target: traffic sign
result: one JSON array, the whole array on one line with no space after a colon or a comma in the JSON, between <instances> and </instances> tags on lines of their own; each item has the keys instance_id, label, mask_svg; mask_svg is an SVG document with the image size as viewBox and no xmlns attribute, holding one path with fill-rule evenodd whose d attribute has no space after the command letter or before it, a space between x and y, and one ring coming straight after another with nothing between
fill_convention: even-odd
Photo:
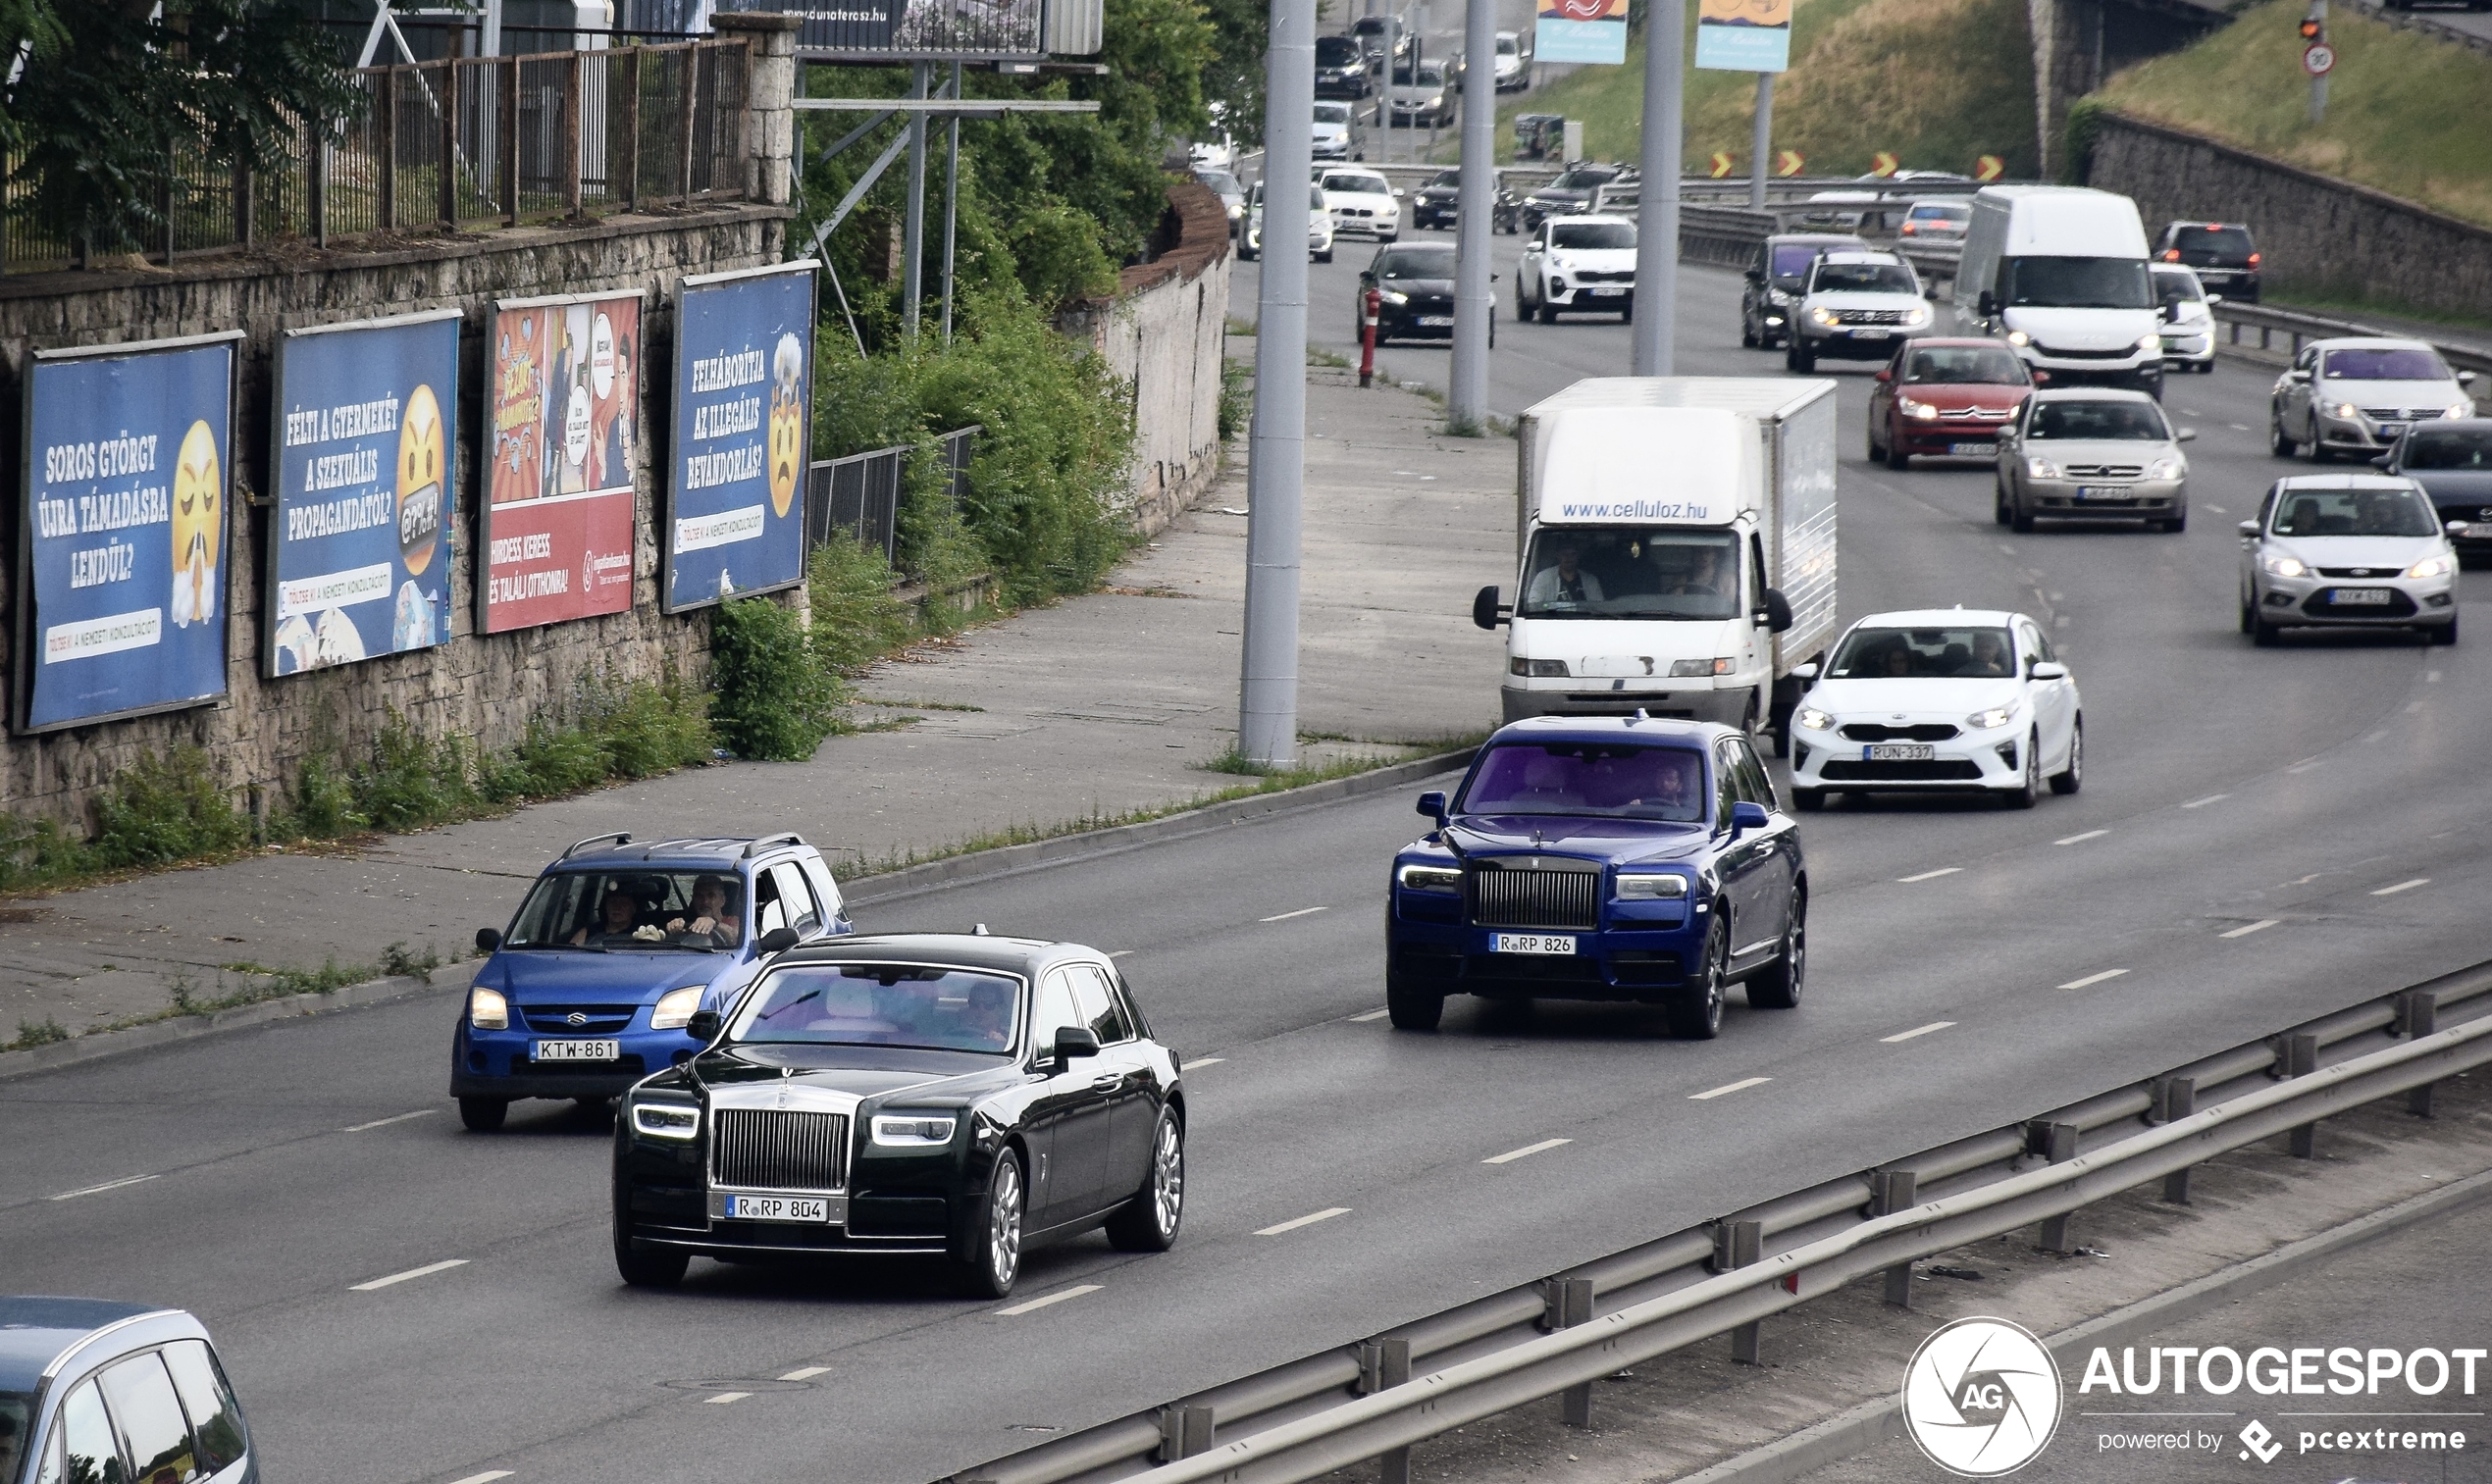
<instances>
[{"instance_id":1,"label":"traffic sign","mask_svg":"<svg viewBox=\"0 0 2492 1484\"><path fill-rule=\"evenodd\" d=\"M1878 151L1873 154L1871 176L1881 179L1892 177L1899 167L1899 159L1895 153L1884 151Z\"/></svg>"},{"instance_id":2,"label":"traffic sign","mask_svg":"<svg viewBox=\"0 0 2492 1484\"><path fill-rule=\"evenodd\" d=\"M2303 57L2303 66L2306 73L2314 77L2323 77L2333 69L2336 59L2333 47L2325 42L2313 42L2306 48Z\"/></svg>"},{"instance_id":3,"label":"traffic sign","mask_svg":"<svg viewBox=\"0 0 2492 1484\"><path fill-rule=\"evenodd\" d=\"M2004 174L2004 162L2002 158L1995 155L1981 155L1978 160L1975 178L1978 181L1987 182L1997 180Z\"/></svg>"},{"instance_id":4,"label":"traffic sign","mask_svg":"<svg viewBox=\"0 0 2492 1484\"><path fill-rule=\"evenodd\" d=\"M1805 165L1805 158L1801 153L1789 149L1777 151L1775 175L1782 178L1791 178L1799 176Z\"/></svg>"},{"instance_id":5,"label":"traffic sign","mask_svg":"<svg viewBox=\"0 0 2492 1484\"><path fill-rule=\"evenodd\" d=\"M1734 169L1734 158L1729 152L1717 151L1710 156L1710 178L1719 179L1729 177Z\"/></svg>"}]
</instances>

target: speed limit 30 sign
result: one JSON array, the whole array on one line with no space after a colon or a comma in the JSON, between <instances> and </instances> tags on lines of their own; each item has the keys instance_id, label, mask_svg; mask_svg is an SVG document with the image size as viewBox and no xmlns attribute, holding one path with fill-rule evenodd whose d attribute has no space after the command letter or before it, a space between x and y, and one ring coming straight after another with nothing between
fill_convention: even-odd
<instances>
[{"instance_id":1,"label":"speed limit 30 sign","mask_svg":"<svg viewBox=\"0 0 2492 1484\"><path fill-rule=\"evenodd\" d=\"M2307 74L2314 77L2325 77L2335 65L2336 57L2332 46L2324 42L2313 42L2307 47L2303 55L2303 66Z\"/></svg>"}]
</instances>

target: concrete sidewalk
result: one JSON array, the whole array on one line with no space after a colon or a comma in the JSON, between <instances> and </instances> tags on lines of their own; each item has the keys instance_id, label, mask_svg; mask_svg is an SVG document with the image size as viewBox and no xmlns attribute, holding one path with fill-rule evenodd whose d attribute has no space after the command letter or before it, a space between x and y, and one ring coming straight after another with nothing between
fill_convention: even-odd
<instances>
[{"instance_id":1,"label":"concrete sidewalk","mask_svg":"<svg viewBox=\"0 0 2492 1484\"><path fill-rule=\"evenodd\" d=\"M0 903L0 1044L48 1017L73 1033L166 1009L178 977L207 997L242 982L220 966L239 962L292 968L374 963L393 942L447 958L470 947L475 928L504 924L531 877L569 842L622 829L644 838L799 831L825 849L840 874L1020 825L1043 827L1183 802L1246 781L1205 768L1234 744L1246 500L1242 442L1204 501L1119 569L1104 592L1066 599L882 664L860 687L874 713L915 718L903 729L834 738L806 764L722 764L360 847L286 849L248 860ZM1500 640L1469 623L1471 593L1511 576L1514 443L1443 437L1433 406L1401 390L1359 391L1350 373L1311 368L1302 632L1301 722L1310 760L1413 756L1412 745L1477 733L1494 724Z\"/></svg>"}]
</instances>

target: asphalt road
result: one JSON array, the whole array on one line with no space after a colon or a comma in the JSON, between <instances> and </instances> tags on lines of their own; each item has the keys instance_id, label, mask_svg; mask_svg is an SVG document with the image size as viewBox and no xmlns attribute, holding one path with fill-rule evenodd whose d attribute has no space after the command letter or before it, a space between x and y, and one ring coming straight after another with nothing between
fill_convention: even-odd
<instances>
[{"instance_id":1,"label":"asphalt road","mask_svg":"<svg viewBox=\"0 0 2492 1484\"><path fill-rule=\"evenodd\" d=\"M2474 784L2488 716L2483 575L2467 578L2476 640L2452 650L2367 637L2255 650L2233 630L2234 518L2283 467L2261 451L2264 378L2231 367L2175 383L2167 402L2193 427L2195 523L2185 536L2065 529L2013 537L1990 521L1990 475L1977 467L1892 473L1859 462L1863 371L1843 372L1843 549L1844 613L1956 602L2032 611L2058 637L2084 689L2090 746L2086 792L2020 813L1947 802L1833 809L1803 825L1815 896L1810 998L1796 1013L1733 1012L1718 1042L1674 1044L1636 1010L1551 1004L1522 1015L1458 1004L1437 1036L1394 1034L1381 1019L1380 899L1387 852L1416 830L1407 795L1364 800L1095 861L884 904L862 914L868 928L992 926L1089 941L1122 953L1162 1034L1190 1058L1193 1205L1176 1252L1129 1258L1094 1239L1031 1258L1018 1301L1097 1284L1069 1301L1014 1314L939 1296L916 1269L861 1268L806 1277L700 1263L680 1294L623 1291L607 1258L604 1120L552 1104L523 1106L500 1136L463 1134L441 1095L454 1002L445 997L299 1021L0 1085L0 1291L128 1295L195 1308L220 1337L277 1483L423 1484L507 1470L517 1483L629 1475L698 1482L773 1475L918 1484L1021 1446L1411 1318L1779 1193L2084 1096L2482 956L2488 796ZM1500 325L1499 406L1624 364L1621 330ZM1779 375L1779 360L1736 349L1735 278L1686 275L1681 369ZM1499 1166L1483 1159L1549 1140L1572 1141Z\"/></svg>"}]
</instances>

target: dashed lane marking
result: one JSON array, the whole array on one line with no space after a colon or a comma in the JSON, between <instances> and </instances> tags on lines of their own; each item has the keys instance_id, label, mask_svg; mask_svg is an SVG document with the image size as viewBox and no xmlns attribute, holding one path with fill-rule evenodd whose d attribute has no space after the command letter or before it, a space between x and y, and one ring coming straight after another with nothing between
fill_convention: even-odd
<instances>
[{"instance_id":1,"label":"dashed lane marking","mask_svg":"<svg viewBox=\"0 0 2492 1484\"><path fill-rule=\"evenodd\" d=\"M361 1132L431 1115L438 1110L430 1108L424 1108L343 1128L341 1132Z\"/></svg>"},{"instance_id":2,"label":"dashed lane marking","mask_svg":"<svg viewBox=\"0 0 2492 1484\"><path fill-rule=\"evenodd\" d=\"M832 1368L825 1366L805 1366L782 1375L776 1379L785 1382L798 1382L806 1381L827 1373Z\"/></svg>"},{"instance_id":3,"label":"dashed lane marking","mask_svg":"<svg viewBox=\"0 0 2492 1484\"><path fill-rule=\"evenodd\" d=\"M2066 990L2081 989L2126 975L2129 971L2125 968L2103 971L2059 985L2057 989Z\"/></svg>"},{"instance_id":4,"label":"dashed lane marking","mask_svg":"<svg viewBox=\"0 0 2492 1484\"><path fill-rule=\"evenodd\" d=\"M2398 894L2429 884L2431 878L2414 878L2373 891L2368 894L2374 896L2384 896Z\"/></svg>"},{"instance_id":5,"label":"dashed lane marking","mask_svg":"<svg viewBox=\"0 0 2492 1484\"><path fill-rule=\"evenodd\" d=\"M1101 1291L1104 1286L1095 1284L1081 1284L994 1311L998 1316L1014 1316L1030 1312L1088 1294Z\"/></svg>"},{"instance_id":6,"label":"dashed lane marking","mask_svg":"<svg viewBox=\"0 0 2492 1484\"><path fill-rule=\"evenodd\" d=\"M514 1476L512 1470L493 1469L474 1474L453 1482L453 1484L492 1484L495 1481Z\"/></svg>"},{"instance_id":7,"label":"dashed lane marking","mask_svg":"<svg viewBox=\"0 0 2492 1484\"><path fill-rule=\"evenodd\" d=\"M1293 919L1328 910L1328 906L1315 906L1260 918L1259 922L1270 923Z\"/></svg>"},{"instance_id":8,"label":"dashed lane marking","mask_svg":"<svg viewBox=\"0 0 2492 1484\"><path fill-rule=\"evenodd\" d=\"M2276 925L2281 921L2277 919L2263 919L2218 934L2219 938L2228 940L2246 937Z\"/></svg>"},{"instance_id":9,"label":"dashed lane marking","mask_svg":"<svg viewBox=\"0 0 2492 1484\"><path fill-rule=\"evenodd\" d=\"M1897 1034L1881 1038L1882 1044L1895 1044L1906 1042L1929 1034L1954 1026L1956 1022L1943 1020L1934 1022Z\"/></svg>"},{"instance_id":10,"label":"dashed lane marking","mask_svg":"<svg viewBox=\"0 0 2492 1484\"><path fill-rule=\"evenodd\" d=\"M421 1277L468 1264L469 1259L447 1259L351 1286L349 1291L370 1292Z\"/></svg>"},{"instance_id":11,"label":"dashed lane marking","mask_svg":"<svg viewBox=\"0 0 2492 1484\"><path fill-rule=\"evenodd\" d=\"M1198 1067L1223 1063L1227 1058L1214 1056L1188 1059L1183 1065L1191 1067Z\"/></svg>"},{"instance_id":12,"label":"dashed lane marking","mask_svg":"<svg viewBox=\"0 0 2492 1484\"><path fill-rule=\"evenodd\" d=\"M1346 1018L1355 1023L1371 1022L1381 1019L1390 1014L1389 1007L1361 1013Z\"/></svg>"},{"instance_id":13,"label":"dashed lane marking","mask_svg":"<svg viewBox=\"0 0 2492 1484\"><path fill-rule=\"evenodd\" d=\"M1912 884L1931 880L1960 872L1963 868L1947 867L1933 870L1897 879L1899 884Z\"/></svg>"},{"instance_id":14,"label":"dashed lane marking","mask_svg":"<svg viewBox=\"0 0 2492 1484\"><path fill-rule=\"evenodd\" d=\"M1253 1234L1260 1236L1279 1235L1350 1212L1350 1207L1331 1207L1258 1230Z\"/></svg>"},{"instance_id":15,"label":"dashed lane marking","mask_svg":"<svg viewBox=\"0 0 2492 1484\"><path fill-rule=\"evenodd\" d=\"M2054 845L2067 845L2105 836L2110 832L2106 829L2096 829L2054 841Z\"/></svg>"},{"instance_id":16,"label":"dashed lane marking","mask_svg":"<svg viewBox=\"0 0 2492 1484\"><path fill-rule=\"evenodd\" d=\"M97 1185L53 1195L47 1199L55 1202L68 1200L127 1187L159 1178L155 1173L123 1178Z\"/></svg>"},{"instance_id":17,"label":"dashed lane marking","mask_svg":"<svg viewBox=\"0 0 2492 1484\"><path fill-rule=\"evenodd\" d=\"M1570 1144L1571 1140L1563 1138L1553 1138L1483 1159L1484 1164L1499 1165L1515 1161L1533 1154Z\"/></svg>"},{"instance_id":18,"label":"dashed lane marking","mask_svg":"<svg viewBox=\"0 0 2492 1484\"><path fill-rule=\"evenodd\" d=\"M2442 672L2436 670L2426 671L2424 678L2426 683L2439 683L2442 679Z\"/></svg>"},{"instance_id":19,"label":"dashed lane marking","mask_svg":"<svg viewBox=\"0 0 2492 1484\"><path fill-rule=\"evenodd\" d=\"M741 1391L731 1391L716 1394L703 1399L705 1405L727 1405L750 1397L753 1393Z\"/></svg>"},{"instance_id":20,"label":"dashed lane marking","mask_svg":"<svg viewBox=\"0 0 2492 1484\"><path fill-rule=\"evenodd\" d=\"M1762 1085L1774 1079L1760 1076L1745 1079L1693 1095L1689 1095L1689 1100L1707 1100L1749 1088Z\"/></svg>"},{"instance_id":21,"label":"dashed lane marking","mask_svg":"<svg viewBox=\"0 0 2492 1484\"><path fill-rule=\"evenodd\" d=\"M2219 793L2182 803L2180 807L2184 809L2197 809L2232 796L2226 793Z\"/></svg>"}]
</instances>

